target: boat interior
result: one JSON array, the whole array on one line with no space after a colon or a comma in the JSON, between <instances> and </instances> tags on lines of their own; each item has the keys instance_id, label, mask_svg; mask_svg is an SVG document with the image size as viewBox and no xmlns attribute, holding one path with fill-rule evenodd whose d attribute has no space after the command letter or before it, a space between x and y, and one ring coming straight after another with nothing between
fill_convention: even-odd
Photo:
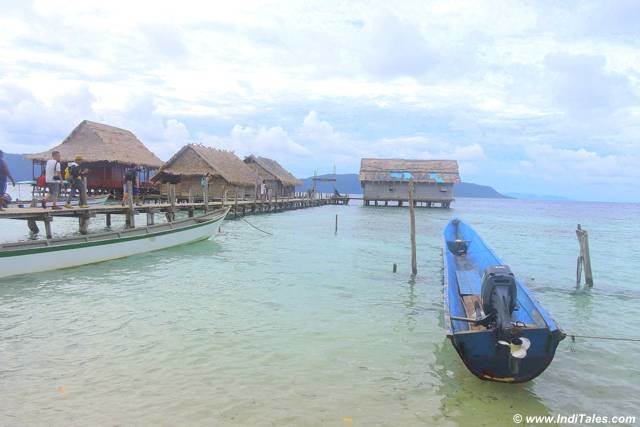
<instances>
[{"instance_id":1,"label":"boat interior","mask_svg":"<svg viewBox=\"0 0 640 427\"><path fill-rule=\"evenodd\" d=\"M448 265L455 267L447 272L449 287L448 294L450 314L452 318L452 332L480 332L495 327L497 322L506 325L516 324L522 327L546 327L547 323L527 291L515 277L510 270L476 234L461 222L446 232L446 255Z\"/></svg>"}]
</instances>

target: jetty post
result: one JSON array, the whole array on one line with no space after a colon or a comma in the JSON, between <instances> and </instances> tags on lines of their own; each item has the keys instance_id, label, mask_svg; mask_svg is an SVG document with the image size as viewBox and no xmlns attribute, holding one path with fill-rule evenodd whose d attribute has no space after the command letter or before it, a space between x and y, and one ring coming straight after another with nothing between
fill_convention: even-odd
<instances>
[{"instance_id":1,"label":"jetty post","mask_svg":"<svg viewBox=\"0 0 640 427\"><path fill-rule=\"evenodd\" d=\"M336 234L337 236L338 230L338 214L336 214L335 217L335 230L334 234Z\"/></svg>"},{"instance_id":2,"label":"jetty post","mask_svg":"<svg viewBox=\"0 0 640 427\"><path fill-rule=\"evenodd\" d=\"M413 178L410 178L408 185L409 206L410 220L411 251L411 262L412 274L417 275L416 245L415 230L415 215L414 192L414 185Z\"/></svg>"},{"instance_id":3,"label":"jetty post","mask_svg":"<svg viewBox=\"0 0 640 427\"><path fill-rule=\"evenodd\" d=\"M582 270L584 269L585 279L585 285L588 287L593 287L593 280L591 266L588 237L588 232L582 229L581 224L577 225L576 233L578 240L580 251L580 253L577 259L576 282L576 287L580 287L581 275Z\"/></svg>"},{"instance_id":4,"label":"jetty post","mask_svg":"<svg viewBox=\"0 0 640 427\"><path fill-rule=\"evenodd\" d=\"M168 193L170 205L170 210L167 217L169 220L171 222L175 220L176 197L175 183L169 183Z\"/></svg>"},{"instance_id":5,"label":"jetty post","mask_svg":"<svg viewBox=\"0 0 640 427\"><path fill-rule=\"evenodd\" d=\"M51 223L52 219L51 215L45 215L43 219L45 227L46 237L48 239L52 239L52 234Z\"/></svg>"},{"instance_id":6,"label":"jetty post","mask_svg":"<svg viewBox=\"0 0 640 427\"><path fill-rule=\"evenodd\" d=\"M127 180L127 185L128 207L128 211L126 215L126 228L135 228L135 215L133 197L133 185L132 180Z\"/></svg>"},{"instance_id":7,"label":"jetty post","mask_svg":"<svg viewBox=\"0 0 640 427\"><path fill-rule=\"evenodd\" d=\"M208 199L209 193L209 181L207 176L202 179L203 183L203 197L204 209L204 213L208 213L209 203L209 197Z\"/></svg>"}]
</instances>

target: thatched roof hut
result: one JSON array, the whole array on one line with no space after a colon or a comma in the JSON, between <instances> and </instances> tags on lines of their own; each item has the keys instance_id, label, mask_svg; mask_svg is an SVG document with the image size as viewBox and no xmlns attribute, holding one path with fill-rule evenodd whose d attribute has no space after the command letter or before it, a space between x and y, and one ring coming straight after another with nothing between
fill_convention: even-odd
<instances>
[{"instance_id":1,"label":"thatched roof hut","mask_svg":"<svg viewBox=\"0 0 640 427\"><path fill-rule=\"evenodd\" d=\"M171 181L178 180L182 177L196 176L200 177L207 173L214 177L218 176L231 185L247 186L252 186L256 184L258 178L254 172L241 160L232 151L221 150L199 144L188 144L183 147L163 165L153 179L155 181Z\"/></svg>"},{"instance_id":2,"label":"thatched roof hut","mask_svg":"<svg viewBox=\"0 0 640 427\"><path fill-rule=\"evenodd\" d=\"M127 130L95 122L84 120L58 145L45 152L25 155L25 158L38 161L45 161L51 158L51 151L59 151L63 162L72 161L76 155L81 155L85 163L96 163L100 162L117 163L124 165L130 165L135 164L153 169L160 167L163 162L152 152L131 132Z\"/></svg>"},{"instance_id":3,"label":"thatched roof hut","mask_svg":"<svg viewBox=\"0 0 640 427\"><path fill-rule=\"evenodd\" d=\"M457 160L424 160L402 159L381 159L363 158L361 161L360 176L359 177L361 182L381 182L406 181L412 178L415 183L455 183L460 182Z\"/></svg>"},{"instance_id":4,"label":"thatched roof hut","mask_svg":"<svg viewBox=\"0 0 640 427\"><path fill-rule=\"evenodd\" d=\"M262 178L265 172L285 186L291 186L302 185L302 182L281 166L277 161L263 157L251 155L244 159L245 163L251 166L254 165L258 166L252 170L256 171Z\"/></svg>"},{"instance_id":5,"label":"thatched roof hut","mask_svg":"<svg viewBox=\"0 0 640 427\"><path fill-rule=\"evenodd\" d=\"M387 207L390 202L400 206L409 201L410 181L414 182L413 199L414 203L429 206L437 205L448 208L453 200L453 184L460 181L457 160L421 160L399 159L361 159L360 180L363 192L364 204L368 206L373 203L377 206L380 201Z\"/></svg>"}]
</instances>

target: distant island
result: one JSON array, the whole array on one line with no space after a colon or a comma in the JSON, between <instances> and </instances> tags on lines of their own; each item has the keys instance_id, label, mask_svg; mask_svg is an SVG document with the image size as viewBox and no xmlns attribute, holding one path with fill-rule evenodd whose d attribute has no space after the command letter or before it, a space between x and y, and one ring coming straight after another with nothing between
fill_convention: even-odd
<instances>
[{"instance_id":1,"label":"distant island","mask_svg":"<svg viewBox=\"0 0 640 427\"><path fill-rule=\"evenodd\" d=\"M508 199L515 198L500 193L491 187L472 183L463 182L454 185L454 197L499 198ZM359 194L362 192L358 174L336 174L336 188L340 193ZM317 191L325 193L329 193L333 191L334 186L332 182L317 182ZM296 191L301 192L313 187L313 177L309 177L302 180L304 184L296 187ZM333 178L330 173L325 175L319 175L320 178Z\"/></svg>"},{"instance_id":2,"label":"distant island","mask_svg":"<svg viewBox=\"0 0 640 427\"><path fill-rule=\"evenodd\" d=\"M560 196L548 195L539 195L526 193L510 192L504 193L509 196L517 199L526 200L545 200L549 201L550 200L567 201L572 199Z\"/></svg>"}]
</instances>

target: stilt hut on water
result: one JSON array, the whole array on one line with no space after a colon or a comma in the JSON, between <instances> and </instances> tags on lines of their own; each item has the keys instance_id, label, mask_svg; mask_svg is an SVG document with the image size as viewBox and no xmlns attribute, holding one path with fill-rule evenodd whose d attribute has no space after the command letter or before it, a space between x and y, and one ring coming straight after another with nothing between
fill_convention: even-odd
<instances>
[{"instance_id":1,"label":"stilt hut on water","mask_svg":"<svg viewBox=\"0 0 640 427\"><path fill-rule=\"evenodd\" d=\"M152 178L152 182L176 184L175 193L177 199L188 200L203 200L203 188L200 180L209 173L208 200L228 198L250 199L255 197L258 177L246 164L231 151L220 150L199 144L188 144L181 149L159 169L158 173ZM167 195L167 187L161 184L161 195Z\"/></svg>"},{"instance_id":2,"label":"stilt hut on water","mask_svg":"<svg viewBox=\"0 0 640 427\"><path fill-rule=\"evenodd\" d=\"M267 196L289 197L294 195L296 185L302 185L302 182L296 178L276 161L271 159L250 155L243 160L258 176L259 180L258 185L260 185L264 182L267 192Z\"/></svg>"},{"instance_id":3,"label":"stilt hut on water","mask_svg":"<svg viewBox=\"0 0 640 427\"><path fill-rule=\"evenodd\" d=\"M79 154L83 159L82 164L90 169L87 179L87 187L92 190L109 192L121 194L125 170L135 164L139 169L138 180L141 188L146 189L150 186L150 177L163 163L155 154L145 147L143 143L131 132L127 130L95 122L84 120L58 145L45 152L25 155L25 158L33 161L34 180L44 171L44 166L50 158L53 151L60 151L62 169Z\"/></svg>"},{"instance_id":4,"label":"stilt hut on water","mask_svg":"<svg viewBox=\"0 0 640 427\"><path fill-rule=\"evenodd\" d=\"M416 204L430 206L437 205L448 208L453 200L453 184L460 181L457 161L451 160L375 159L365 158L361 160L360 179L363 192L364 205L370 205L373 201L377 206L379 202L384 202L385 207L391 202L401 206L409 199L409 182L412 178L414 184L414 200Z\"/></svg>"}]
</instances>

